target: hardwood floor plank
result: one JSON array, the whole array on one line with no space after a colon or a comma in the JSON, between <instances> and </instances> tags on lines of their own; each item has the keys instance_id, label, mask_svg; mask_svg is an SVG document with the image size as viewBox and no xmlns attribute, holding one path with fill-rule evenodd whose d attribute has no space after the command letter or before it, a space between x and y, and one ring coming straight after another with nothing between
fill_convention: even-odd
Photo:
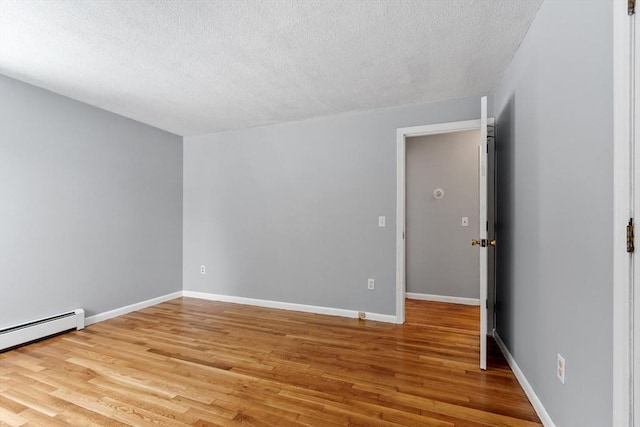
<instances>
[{"instance_id":1,"label":"hardwood floor plank","mask_svg":"<svg viewBox=\"0 0 640 427\"><path fill-rule=\"evenodd\" d=\"M24 425L29 422L27 419L0 406L0 422L2 422L2 425L15 426L20 426Z\"/></svg>"},{"instance_id":2,"label":"hardwood floor plank","mask_svg":"<svg viewBox=\"0 0 640 427\"><path fill-rule=\"evenodd\" d=\"M407 300L405 325L399 325L185 298L180 298L89 326L85 330L69 333L0 354L0 422L4 425L84 425L299 426L524 426L540 426L539 420L496 345L489 341L489 371L479 370L478 307Z\"/></svg>"},{"instance_id":3,"label":"hardwood floor plank","mask_svg":"<svg viewBox=\"0 0 640 427\"><path fill-rule=\"evenodd\" d=\"M48 395L43 395L26 388L26 393L24 392L25 388L18 390L14 389L3 392L3 396L13 401L51 417L55 417L61 410L51 404L48 398Z\"/></svg>"}]
</instances>

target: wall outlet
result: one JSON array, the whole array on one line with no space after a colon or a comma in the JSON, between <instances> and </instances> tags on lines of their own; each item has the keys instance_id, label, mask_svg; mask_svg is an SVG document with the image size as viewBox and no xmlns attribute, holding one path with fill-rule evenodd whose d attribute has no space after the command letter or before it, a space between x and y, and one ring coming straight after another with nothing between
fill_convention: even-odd
<instances>
[{"instance_id":1,"label":"wall outlet","mask_svg":"<svg viewBox=\"0 0 640 427\"><path fill-rule=\"evenodd\" d=\"M384 216L379 216L378 219L378 227L382 227L380 228L386 227L386 217Z\"/></svg>"},{"instance_id":2,"label":"wall outlet","mask_svg":"<svg viewBox=\"0 0 640 427\"><path fill-rule=\"evenodd\" d=\"M366 316L366 313L364 312L358 312L358 318L361 320L365 320Z\"/></svg>"},{"instance_id":3,"label":"wall outlet","mask_svg":"<svg viewBox=\"0 0 640 427\"><path fill-rule=\"evenodd\" d=\"M201 265L200 268L200 274L205 275L206 273L206 269L205 265Z\"/></svg>"},{"instance_id":4,"label":"wall outlet","mask_svg":"<svg viewBox=\"0 0 640 427\"><path fill-rule=\"evenodd\" d=\"M561 383L565 385L565 381L566 365L565 360L558 352L557 357L557 376Z\"/></svg>"},{"instance_id":5,"label":"wall outlet","mask_svg":"<svg viewBox=\"0 0 640 427\"><path fill-rule=\"evenodd\" d=\"M369 290L374 290L375 284L375 280L373 279L368 279L367 286Z\"/></svg>"}]
</instances>

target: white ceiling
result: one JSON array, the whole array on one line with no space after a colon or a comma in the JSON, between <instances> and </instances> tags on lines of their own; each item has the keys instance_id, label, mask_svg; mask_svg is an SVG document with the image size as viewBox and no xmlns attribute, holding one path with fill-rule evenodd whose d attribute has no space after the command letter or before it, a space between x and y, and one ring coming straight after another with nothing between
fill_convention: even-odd
<instances>
[{"instance_id":1,"label":"white ceiling","mask_svg":"<svg viewBox=\"0 0 640 427\"><path fill-rule=\"evenodd\" d=\"M484 94L494 90L543 0L222 0L200 1L174 0L114 0L46 1L0 0L0 73L181 135L192 135L341 113Z\"/></svg>"}]
</instances>

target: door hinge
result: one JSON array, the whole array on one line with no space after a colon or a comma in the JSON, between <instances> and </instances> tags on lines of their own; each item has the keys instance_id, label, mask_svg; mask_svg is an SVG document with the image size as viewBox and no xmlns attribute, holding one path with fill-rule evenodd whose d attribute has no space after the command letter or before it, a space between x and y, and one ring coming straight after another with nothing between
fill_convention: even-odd
<instances>
[{"instance_id":1,"label":"door hinge","mask_svg":"<svg viewBox=\"0 0 640 427\"><path fill-rule=\"evenodd\" d=\"M634 227L633 218L631 218L626 228L627 232L627 252L630 253L634 253Z\"/></svg>"},{"instance_id":2,"label":"door hinge","mask_svg":"<svg viewBox=\"0 0 640 427\"><path fill-rule=\"evenodd\" d=\"M628 15L630 16L635 14L635 0L628 0Z\"/></svg>"}]
</instances>

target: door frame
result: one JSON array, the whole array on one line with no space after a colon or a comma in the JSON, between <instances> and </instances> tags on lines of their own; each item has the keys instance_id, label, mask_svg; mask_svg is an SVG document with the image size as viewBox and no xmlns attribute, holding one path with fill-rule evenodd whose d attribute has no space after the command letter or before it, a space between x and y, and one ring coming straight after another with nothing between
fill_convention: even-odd
<instances>
[{"instance_id":1,"label":"door frame","mask_svg":"<svg viewBox=\"0 0 640 427\"><path fill-rule=\"evenodd\" d=\"M396 155L397 159L396 218L396 323L403 324L405 319L406 275L406 247L405 242L406 220L406 138L442 134L481 129L481 119L471 120L407 127L397 129L397 146ZM488 118L487 122L491 125L495 124L494 118Z\"/></svg>"},{"instance_id":2,"label":"door frame","mask_svg":"<svg viewBox=\"0 0 640 427\"><path fill-rule=\"evenodd\" d=\"M634 413L634 383L636 394L640 394L640 372L634 372L633 365L638 366L638 343L640 338L640 257L636 254L631 255L626 252L626 226L631 216L636 224L640 223L638 204L640 200L640 171L638 171L640 150L636 149L637 136L632 133L633 129L639 129L640 125L637 110L633 123L631 119L632 103L637 105L638 91L637 84L633 95L631 81L631 57L637 53L637 43L631 43L635 18L627 15L627 0L616 0L612 2L613 8L613 331L613 346L612 350L613 362L613 425L623 427L632 427L635 419L635 425L640 425L640 413ZM632 349L633 335L636 341L636 355ZM631 304L635 293L635 311ZM640 246L636 237L636 246L640 251ZM637 227L636 236L640 235ZM634 39L638 41L638 33ZM635 396L636 401L640 396Z\"/></svg>"}]
</instances>

